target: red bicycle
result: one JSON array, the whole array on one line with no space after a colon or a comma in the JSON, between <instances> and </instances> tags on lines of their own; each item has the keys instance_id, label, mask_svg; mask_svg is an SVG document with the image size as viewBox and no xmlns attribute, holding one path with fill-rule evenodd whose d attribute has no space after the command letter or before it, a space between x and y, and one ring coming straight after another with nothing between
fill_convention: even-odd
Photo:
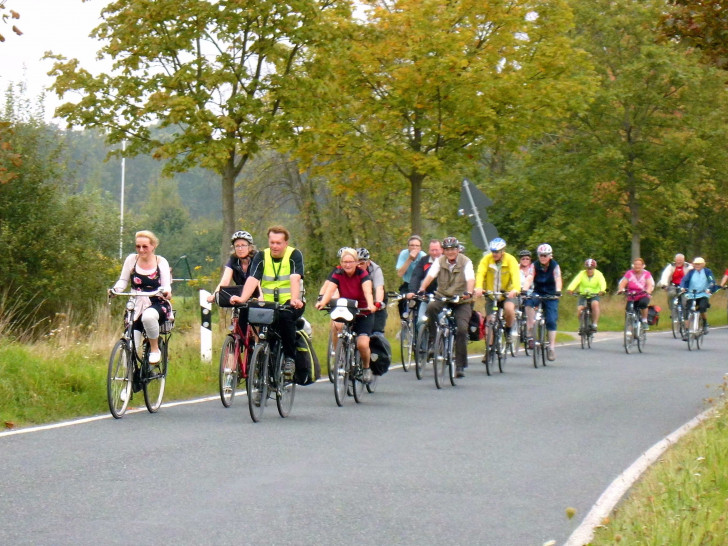
<instances>
[{"instance_id":1,"label":"red bicycle","mask_svg":"<svg viewBox=\"0 0 728 546\"><path fill-rule=\"evenodd\" d=\"M233 311L230 329L223 342L221 351L219 371L219 389L221 401L224 407L230 407L234 398L237 389L243 379L247 379L252 352L256 339L254 329L248 324L244 331L239 320L240 309L236 307Z\"/></svg>"}]
</instances>

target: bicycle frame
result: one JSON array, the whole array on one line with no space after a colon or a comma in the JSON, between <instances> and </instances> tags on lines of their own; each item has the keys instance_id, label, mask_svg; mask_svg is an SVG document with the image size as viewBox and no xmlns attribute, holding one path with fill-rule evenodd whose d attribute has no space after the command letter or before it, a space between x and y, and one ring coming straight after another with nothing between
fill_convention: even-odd
<instances>
[{"instance_id":1,"label":"bicycle frame","mask_svg":"<svg viewBox=\"0 0 728 546\"><path fill-rule=\"evenodd\" d=\"M625 312L624 343L625 353L630 354L636 342L639 353L643 352L643 347L646 342L646 333L642 325L640 312L636 309L634 300L628 300ZM626 292L627 297L637 295L640 293Z\"/></svg>"},{"instance_id":2,"label":"bicycle frame","mask_svg":"<svg viewBox=\"0 0 728 546\"><path fill-rule=\"evenodd\" d=\"M234 398L237 388L242 380L248 378L248 370L255 339L255 330L248 324L243 332L239 319L240 307L234 307L229 332L223 341L220 358L219 381L219 386L221 401L224 407L230 407Z\"/></svg>"},{"instance_id":3,"label":"bicycle frame","mask_svg":"<svg viewBox=\"0 0 728 546\"><path fill-rule=\"evenodd\" d=\"M486 371L487 375L491 375L494 370L495 361L497 357L499 370L502 374L507 355L508 348L505 334L506 330L505 313L505 293L497 291L488 291L483 294L493 302L493 310L486 318L486 331L485 348L486 352L485 359Z\"/></svg>"}]
</instances>

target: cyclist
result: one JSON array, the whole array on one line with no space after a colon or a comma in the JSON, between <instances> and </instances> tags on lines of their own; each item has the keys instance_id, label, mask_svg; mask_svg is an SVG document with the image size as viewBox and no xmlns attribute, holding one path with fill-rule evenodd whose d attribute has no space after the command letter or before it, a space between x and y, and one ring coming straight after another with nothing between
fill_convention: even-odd
<instances>
[{"instance_id":1,"label":"cyclist","mask_svg":"<svg viewBox=\"0 0 728 546\"><path fill-rule=\"evenodd\" d=\"M365 248L357 248L358 266L369 274L372 281L373 298L375 302L380 302L379 308L374 314L374 318L372 331L383 333L387 322L387 309L385 304L385 291L383 271L381 267L371 260L369 251Z\"/></svg>"},{"instance_id":2,"label":"cyclist","mask_svg":"<svg viewBox=\"0 0 728 546\"><path fill-rule=\"evenodd\" d=\"M529 320L533 323L535 313L534 306L526 306L527 298L522 297L528 295L532 290L533 281L535 274L535 269L533 264L531 251L527 249L522 249L519 253L519 264L521 284L521 291L522 295L519 295L519 305L522 305L526 315L527 321L527 325Z\"/></svg>"},{"instance_id":3,"label":"cyclist","mask_svg":"<svg viewBox=\"0 0 728 546\"><path fill-rule=\"evenodd\" d=\"M539 296L560 296L563 283L559 264L552 258L553 252L552 247L545 243L537 247L538 262L534 267L533 293ZM558 317L558 299L547 299L542 301L544 312L545 325L549 338L549 349L547 355L549 361L555 360L555 345ZM529 347L533 347L533 313L529 313L528 327ZM525 303L529 307L534 307L536 302L532 300Z\"/></svg>"},{"instance_id":4,"label":"cyclist","mask_svg":"<svg viewBox=\"0 0 728 546\"><path fill-rule=\"evenodd\" d=\"M683 254L679 253L674 256L674 261L666 266L663 270L659 280L657 286L667 290L668 294L668 305L671 312L673 307L673 301L683 278L687 272L692 269L692 265L686 262Z\"/></svg>"},{"instance_id":5,"label":"cyclist","mask_svg":"<svg viewBox=\"0 0 728 546\"><path fill-rule=\"evenodd\" d=\"M433 262L423 280L418 293L425 293L431 283L437 279L437 286L436 295L446 297L463 296L464 300L454 306L454 315L457 327L455 345L456 373L457 377L464 377L464 370L467 366L467 350L469 321L472 314L472 304L469 300L472 295L475 283L475 275L472 261L464 255L459 253L459 243L456 237L447 237L442 241L443 255ZM430 346L434 346L437 324L437 316L444 307L446 302L436 301L429 302L426 312L430 326L429 336Z\"/></svg>"},{"instance_id":6,"label":"cyclist","mask_svg":"<svg viewBox=\"0 0 728 546\"><path fill-rule=\"evenodd\" d=\"M506 324L506 335L508 342L512 342L512 329L515 319L515 306L521 290L521 276L519 264L515 257L505 251L506 241L500 237L492 239L489 244L490 253L486 253L479 263L476 274L475 289L475 297L481 297L485 291L495 291L507 293L505 299L497 304L503 306ZM485 306L486 317L490 317L494 310L494 301L488 297Z\"/></svg>"},{"instance_id":7,"label":"cyclist","mask_svg":"<svg viewBox=\"0 0 728 546\"><path fill-rule=\"evenodd\" d=\"M431 266L443 253L441 240L433 239L429 241L428 250L428 255L418 259L412 274L409 285L409 291L407 294L407 299L411 299L419 289L424 277ZM424 318L426 311L426 306L423 301L419 304L416 319L416 324ZM427 293L435 293L437 286L437 281L433 280L428 286Z\"/></svg>"},{"instance_id":8,"label":"cyclist","mask_svg":"<svg viewBox=\"0 0 728 546\"><path fill-rule=\"evenodd\" d=\"M131 254L126 258L119 278L111 290L111 294L124 291L130 282L132 290L139 292L152 292L162 290L162 296L136 297L134 317L135 345L139 348L141 341L141 331L145 331L150 344L149 364L157 364L161 358L158 342L161 322L174 319L170 302L171 294L171 274L168 261L164 258L155 254L155 249L159 245L159 241L155 234L150 231L144 230L136 232L135 237L136 254Z\"/></svg>"},{"instance_id":9,"label":"cyclist","mask_svg":"<svg viewBox=\"0 0 728 546\"><path fill-rule=\"evenodd\" d=\"M284 356L284 373L287 379L292 379L295 373L296 337L296 321L304 312L303 286L304 266L302 252L289 245L290 233L282 226L276 225L269 228L267 232L269 248L255 254L250 265L249 274L240 297L234 295L230 299L231 303L246 303L259 288L262 292L263 298L266 302L290 303L290 308L280 309L275 326L280 334Z\"/></svg>"},{"instance_id":10,"label":"cyclist","mask_svg":"<svg viewBox=\"0 0 728 546\"><path fill-rule=\"evenodd\" d=\"M418 259L426 255L422 248L422 240L420 236L416 235L412 235L408 240L408 248L401 251L396 264L397 274L403 281L399 288L400 294L406 294L409 289L409 285L414 267ZM399 300L399 311L401 319L406 318L407 304L406 300Z\"/></svg>"},{"instance_id":11,"label":"cyclist","mask_svg":"<svg viewBox=\"0 0 728 546\"><path fill-rule=\"evenodd\" d=\"M710 306L709 301L715 282L713 274L711 270L705 266L705 260L701 257L695 257L692 263L693 268L685 274L680 284L681 288L687 291L684 296L688 300L695 300L697 309L698 309L704 321L704 334L708 333L709 326L706 315L707 310ZM684 309L686 331L688 328L688 317L690 310L687 304Z\"/></svg>"},{"instance_id":12,"label":"cyclist","mask_svg":"<svg viewBox=\"0 0 728 546\"><path fill-rule=\"evenodd\" d=\"M641 258L634 258L632 265L632 269L628 270L620 281L618 287L618 292L628 291L627 299L634 302L634 306L635 310L640 310L642 326L645 331L649 330L647 318L648 316L648 307L654 287L654 280L650 272L645 269L645 261Z\"/></svg>"},{"instance_id":13,"label":"cyclist","mask_svg":"<svg viewBox=\"0 0 728 546\"><path fill-rule=\"evenodd\" d=\"M574 294L575 291L581 294L587 293L592 294L592 323L590 327L593 333L597 332L600 313L600 296L606 292L606 282L602 273L597 269L597 263L593 258L588 258L584 264L585 268L576 275L567 288L568 294ZM579 318L580 317L586 305L586 298L580 294L577 304Z\"/></svg>"},{"instance_id":14,"label":"cyclist","mask_svg":"<svg viewBox=\"0 0 728 546\"><path fill-rule=\"evenodd\" d=\"M225 265L222 277L215 289L213 294L209 295L206 301L211 302L215 299L215 293L219 292L220 288L224 286L230 286L231 282L235 285L244 285L248 276L251 260L256 252L252 235L246 231L236 231L231 237L231 244L233 247L233 251Z\"/></svg>"},{"instance_id":15,"label":"cyclist","mask_svg":"<svg viewBox=\"0 0 728 546\"><path fill-rule=\"evenodd\" d=\"M316 303L316 308L320 310L330 302L334 292L338 289L340 297L357 301L357 307L367 309L363 313L355 317L353 327L357 341L357 347L361 356L363 371L362 382L369 383L372 379L372 372L370 368L370 339L374 322L374 312L376 308L374 304L371 278L366 270L358 267L359 253L354 248L345 248L340 259L340 266L328 278L329 283L321 300ZM336 322L336 328L340 329L341 325ZM339 339L335 337L335 342Z\"/></svg>"}]
</instances>

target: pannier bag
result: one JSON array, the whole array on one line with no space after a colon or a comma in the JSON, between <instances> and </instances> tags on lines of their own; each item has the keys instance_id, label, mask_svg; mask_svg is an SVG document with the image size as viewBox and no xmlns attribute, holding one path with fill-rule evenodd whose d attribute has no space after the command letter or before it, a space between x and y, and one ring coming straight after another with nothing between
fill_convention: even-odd
<instances>
[{"instance_id":1,"label":"pannier bag","mask_svg":"<svg viewBox=\"0 0 728 546\"><path fill-rule=\"evenodd\" d=\"M270 325L275 321L277 312L278 303L258 301L255 302L251 301L248 308L248 323L256 325Z\"/></svg>"},{"instance_id":2,"label":"pannier bag","mask_svg":"<svg viewBox=\"0 0 728 546\"><path fill-rule=\"evenodd\" d=\"M227 308L235 306L230 303L230 299L232 295L241 296L243 288L243 285L234 285L232 286L221 286L219 290L216 295L216 301L219 306Z\"/></svg>"},{"instance_id":3,"label":"pannier bag","mask_svg":"<svg viewBox=\"0 0 728 546\"><path fill-rule=\"evenodd\" d=\"M478 341L484 339L484 334L485 328L483 315L477 311L473 310L471 317L469 321L468 332L470 342L471 341Z\"/></svg>"},{"instance_id":4,"label":"pannier bag","mask_svg":"<svg viewBox=\"0 0 728 546\"><path fill-rule=\"evenodd\" d=\"M648 305L648 324L654 326L658 325L661 308L658 306Z\"/></svg>"},{"instance_id":5,"label":"pannier bag","mask_svg":"<svg viewBox=\"0 0 728 546\"><path fill-rule=\"evenodd\" d=\"M299 385L308 385L316 382L321 377L321 369L319 360L313 348L309 334L303 329L298 329L296 333L296 357L294 381Z\"/></svg>"},{"instance_id":6,"label":"pannier bag","mask_svg":"<svg viewBox=\"0 0 728 546\"><path fill-rule=\"evenodd\" d=\"M370 367L374 375L380 376L386 373L391 363L392 355L391 346L389 342L383 334L375 331L370 337L370 348L371 352L370 361Z\"/></svg>"}]
</instances>

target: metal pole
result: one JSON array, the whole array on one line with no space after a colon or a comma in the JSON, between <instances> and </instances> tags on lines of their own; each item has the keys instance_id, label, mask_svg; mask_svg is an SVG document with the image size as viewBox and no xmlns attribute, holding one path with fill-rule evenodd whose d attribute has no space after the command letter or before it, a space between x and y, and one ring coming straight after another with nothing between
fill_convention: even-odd
<instances>
[{"instance_id":1,"label":"metal pole","mask_svg":"<svg viewBox=\"0 0 728 546\"><path fill-rule=\"evenodd\" d=\"M470 203L472 211L472 215L475 220L475 225L480 232L487 249L489 242L487 238L474 200L469 186L469 182L466 178L463 182L463 187L466 193L468 199Z\"/></svg>"},{"instance_id":2,"label":"metal pole","mask_svg":"<svg viewBox=\"0 0 728 546\"><path fill-rule=\"evenodd\" d=\"M119 254L119 259L123 259L123 242L124 220L124 205L125 183L125 155L122 155L121 164L121 179L120 202L120 231ZM122 140L122 154L124 154L126 147L126 141Z\"/></svg>"}]
</instances>

